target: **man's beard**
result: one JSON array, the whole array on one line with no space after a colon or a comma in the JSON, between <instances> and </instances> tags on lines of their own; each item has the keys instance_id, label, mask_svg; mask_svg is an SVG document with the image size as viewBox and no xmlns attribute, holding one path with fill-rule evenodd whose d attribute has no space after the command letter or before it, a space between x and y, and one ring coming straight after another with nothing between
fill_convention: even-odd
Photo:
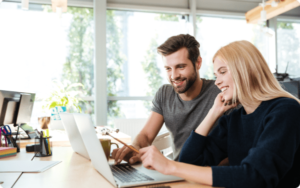
<instances>
[{"instance_id":1,"label":"man's beard","mask_svg":"<svg viewBox=\"0 0 300 188\"><path fill-rule=\"evenodd\" d=\"M183 93L184 93L189 90L189 89L195 82L197 78L197 75L196 70L191 77L187 78L185 77L181 78L183 77L176 78L176 79L171 81L171 84L176 92L180 94ZM186 84L184 88L177 87L173 85L173 81L177 81L179 80L183 81L186 80Z\"/></svg>"}]
</instances>

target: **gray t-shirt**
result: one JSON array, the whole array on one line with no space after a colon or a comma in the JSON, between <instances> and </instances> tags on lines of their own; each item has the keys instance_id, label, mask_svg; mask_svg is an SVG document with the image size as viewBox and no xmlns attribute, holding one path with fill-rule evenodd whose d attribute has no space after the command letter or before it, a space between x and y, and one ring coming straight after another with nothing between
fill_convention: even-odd
<instances>
[{"instance_id":1,"label":"gray t-shirt","mask_svg":"<svg viewBox=\"0 0 300 188\"><path fill-rule=\"evenodd\" d=\"M153 106L151 110L160 114L164 117L164 121L167 128L168 129L173 140L172 149L173 147L173 156L174 160L178 160L179 155L182 148L185 142L189 136L192 130L195 130L200 124L206 116L210 109L213 105L216 97L220 92L220 91L214 83L214 80L209 80L203 79L203 85L200 93L197 97L190 101L186 101L182 100L178 94L174 91L173 87L169 84L163 85L157 92L152 102ZM213 125L216 126L217 122Z\"/></svg>"}]
</instances>

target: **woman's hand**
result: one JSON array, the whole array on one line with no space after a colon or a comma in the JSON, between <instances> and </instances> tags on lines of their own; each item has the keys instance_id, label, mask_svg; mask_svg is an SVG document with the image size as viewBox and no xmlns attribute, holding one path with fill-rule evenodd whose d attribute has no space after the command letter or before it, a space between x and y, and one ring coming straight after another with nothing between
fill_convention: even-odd
<instances>
[{"instance_id":1,"label":"woman's hand","mask_svg":"<svg viewBox=\"0 0 300 188\"><path fill-rule=\"evenodd\" d=\"M204 119L195 131L196 133L201 135L203 136L207 136L214 124L226 111L237 106L237 104L232 104L231 101L225 101L225 99L223 97L223 93L219 93L221 94L218 94L214 102L214 104Z\"/></svg>"},{"instance_id":2,"label":"woman's hand","mask_svg":"<svg viewBox=\"0 0 300 188\"><path fill-rule=\"evenodd\" d=\"M164 157L156 147L152 145L153 146L146 147L139 150L140 152L141 159L144 167L148 169L156 170L161 173L164 174L168 174L170 171L171 166L172 168L172 161L168 160L165 156Z\"/></svg>"},{"instance_id":3,"label":"woman's hand","mask_svg":"<svg viewBox=\"0 0 300 188\"><path fill-rule=\"evenodd\" d=\"M192 181L197 183L206 184L210 186L212 185L212 168L210 167L204 167L188 164L178 162L169 160L162 155L158 149L154 146L148 146L150 147L146 147L139 150L139 154L141 157L142 162L145 168L149 169L156 170L161 173L167 175L171 175L180 177L184 179Z\"/></svg>"},{"instance_id":4,"label":"woman's hand","mask_svg":"<svg viewBox=\"0 0 300 188\"><path fill-rule=\"evenodd\" d=\"M223 98L223 93L219 93L216 98L214 102L214 104L210 111L211 111L216 115L219 117L220 117L228 110L233 108L237 106L237 103L233 104L232 101L233 100L225 100L225 98Z\"/></svg>"}]
</instances>

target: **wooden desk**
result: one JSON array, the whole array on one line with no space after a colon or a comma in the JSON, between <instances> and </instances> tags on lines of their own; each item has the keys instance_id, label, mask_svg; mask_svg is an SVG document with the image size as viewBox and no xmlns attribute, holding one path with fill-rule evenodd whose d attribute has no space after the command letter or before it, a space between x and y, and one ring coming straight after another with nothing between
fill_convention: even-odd
<instances>
[{"instance_id":1,"label":"wooden desk","mask_svg":"<svg viewBox=\"0 0 300 188\"><path fill-rule=\"evenodd\" d=\"M59 160L63 162L42 173L23 173L16 183L14 188L24 188L28 187L33 188L41 188L39 187L48 188L58 188L62 187L71 188L93 187L110 188L114 187L100 174L93 168L91 161L88 160L77 154L73 152L72 148L68 147L54 147L53 150L53 156L49 157L45 157L41 158L35 157L34 160L44 161L55 160ZM183 182L168 183L164 184L172 187L173 188L208 188L211 186L200 185L182 181Z\"/></svg>"}]
</instances>

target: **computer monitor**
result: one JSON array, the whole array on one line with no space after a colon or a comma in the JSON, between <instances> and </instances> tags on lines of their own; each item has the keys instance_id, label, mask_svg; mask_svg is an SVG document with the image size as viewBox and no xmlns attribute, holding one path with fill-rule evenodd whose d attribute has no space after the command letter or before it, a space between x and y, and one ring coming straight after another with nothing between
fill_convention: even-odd
<instances>
[{"instance_id":1,"label":"computer monitor","mask_svg":"<svg viewBox=\"0 0 300 188\"><path fill-rule=\"evenodd\" d=\"M23 123L27 123L30 122L31 112L32 114L33 105L35 97L35 93L28 93L24 92L10 91L0 90L0 126L6 125L8 124L12 124L15 126L19 125Z\"/></svg>"},{"instance_id":2,"label":"computer monitor","mask_svg":"<svg viewBox=\"0 0 300 188\"><path fill-rule=\"evenodd\" d=\"M299 99L299 81L281 81L280 83L283 89L285 90Z\"/></svg>"}]
</instances>

